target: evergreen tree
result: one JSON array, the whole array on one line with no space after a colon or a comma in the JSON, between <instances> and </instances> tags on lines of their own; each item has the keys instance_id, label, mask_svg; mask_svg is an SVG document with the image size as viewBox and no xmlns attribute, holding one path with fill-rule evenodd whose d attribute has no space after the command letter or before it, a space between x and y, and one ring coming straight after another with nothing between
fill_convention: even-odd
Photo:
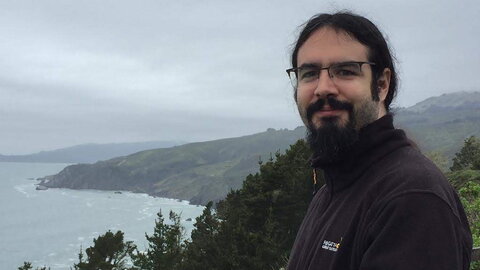
<instances>
[{"instance_id":1,"label":"evergreen tree","mask_svg":"<svg viewBox=\"0 0 480 270\"><path fill-rule=\"evenodd\" d=\"M124 242L124 233L118 230L115 234L109 231L94 240L94 245L86 249L85 253L87 257L86 261L83 260L83 254L80 250L79 259L79 263L74 265L74 268L78 270L121 270L128 269L126 264L129 254L135 249L135 245L130 241Z\"/></svg>"},{"instance_id":2,"label":"evergreen tree","mask_svg":"<svg viewBox=\"0 0 480 270\"><path fill-rule=\"evenodd\" d=\"M202 215L196 218L196 221L194 225L194 229L191 234L191 241L186 241L186 248L181 269L188 270L204 270L217 269L217 261L220 256L223 256L222 252L218 247L216 241L216 236L218 235L219 227L219 221L213 211L213 203L209 202L203 211Z\"/></svg>"},{"instance_id":3,"label":"evergreen tree","mask_svg":"<svg viewBox=\"0 0 480 270\"><path fill-rule=\"evenodd\" d=\"M453 160L453 164L450 170L452 171L463 170L467 169L480 170L480 143L475 136L471 136L464 141L464 145L460 151L455 156Z\"/></svg>"},{"instance_id":4,"label":"evergreen tree","mask_svg":"<svg viewBox=\"0 0 480 270\"><path fill-rule=\"evenodd\" d=\"M477 177L476 181L470 181L465 184L459 191L460 198L464 207L469 222L473 240L473 246L476 247L480 246L480 183L480 177ZM480 270L480 262L479 261L475 262L472 262L470 269L473 270Z\"/></svg>"},{"instance_id":5,"label":"evergreen tree","mask_svg":"<svg viewBox=\"0 0 480 270\"><path fill-rule=\"evenodd\" d=\"M183 237L184 229L180 223L180 216L171 211L170 210L169 217L172 224L165 224L161 210L157 215L157 219L155 222L154 234L150 236L146 234L146 238L149 243L149 248L144 252L140 252L137 250L136 254L132 254L133 263L136 269L155 270L172 270L179 269L184 249Z\"/></svg>"},{"instance_id":6,"label":"evergreen tree","mask_svg":"<svg viewBox=\"0 0 480 270\"><path fill-rule=\"evenodd\" d=\"M31 262L24 262L23 266L19 267L18 266L18 270L29 270L33 268Z\"/></svg>"},{"instance_id":7,"label":"evergreen tree","mask_svg":"<svg viewBox=\"0 0 480 270\"><path fill-rule=\"evenodd\" d=\"M29 270L33 269L32 263L30 262L24 262L23 266L19 267L18 266L18 270ZM36 270L47 270L47 267L45 266L40 268L38 267L34 269ZM50 270L50 267L48 267L48 270Z\"/></svg>"},{"instance_id":8,"label":"evergreen tree","mask_svg":"<svg viewBox=\"0 0 480 270\"><path fill-rule=\"evenodd\" d=\"M480 142L473 136L472 136L465 140L464 145L460 151L455 156L451 170L452 171L446 174L449 180L458 192L470 225L473 241L473 246L477 248L480 244ZM480 262L472 262L470 269L472 270L480 270Z\"/></svg>"},{"instance_id":9,"label":"evergreen tree","mask_svg":"<svg viewBox=\"0 0 480 270\"><path fill-rule=\"evenodd\" d=\"M249 175L244 182L240 190L230 192L224 200L217 204L217 215L221 221L219 231L216 238L216 242L223 254L217 261L216 269L268 269L284 264L292 246L299 226L302 220L312 196L312 170L309 165L310 150L304 141L300 140L295 144L284 154L277 153L274 159L261 165L260 172L254 175Z\"/></svg>"}]
</instances>

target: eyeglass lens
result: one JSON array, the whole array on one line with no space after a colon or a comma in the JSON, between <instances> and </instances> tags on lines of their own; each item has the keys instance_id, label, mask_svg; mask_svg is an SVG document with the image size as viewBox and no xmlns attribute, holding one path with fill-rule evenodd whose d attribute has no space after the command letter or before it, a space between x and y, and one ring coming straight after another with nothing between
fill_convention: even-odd
<instances>
[{"instance_id":1,"label":"eyeglass lens","mask_svg":"<svg viewBox=\"0 0 480 270\"><path fill-rule=\"evenodd\" d=\"M336 83L343 81L353 80L362 74L361 69L361 63L353 62L349 62L347 63L342 63L334 64L326 68L310 67L301 67L294 71L290 72L289 75L291 82L294 87L301 87L310 85L312 83L317 81L319 77L322 70L326 69L328 72L330 78Z\"/></svg>"}]
</instances>

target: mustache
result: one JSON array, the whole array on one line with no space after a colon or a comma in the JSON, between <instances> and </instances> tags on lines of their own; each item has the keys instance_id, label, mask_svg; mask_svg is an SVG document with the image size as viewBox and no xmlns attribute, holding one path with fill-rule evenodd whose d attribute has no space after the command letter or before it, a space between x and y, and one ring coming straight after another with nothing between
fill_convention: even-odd
<instances>
[{"instance_id":1,"label":"mustache","mask_svg":"<svg viewBox=\"0 0 480 270\"><path fill-rule=\"evenodd\" d=\"M345 110L349 112L353 111L353 106L352 104L348 102L340 101L332 97L328 97L325 99L320 99L315 102L307 107L307 119L310 120L315 112L322 110L327 103L331 109L336 110Z\"/></svg>"}]
</instances>

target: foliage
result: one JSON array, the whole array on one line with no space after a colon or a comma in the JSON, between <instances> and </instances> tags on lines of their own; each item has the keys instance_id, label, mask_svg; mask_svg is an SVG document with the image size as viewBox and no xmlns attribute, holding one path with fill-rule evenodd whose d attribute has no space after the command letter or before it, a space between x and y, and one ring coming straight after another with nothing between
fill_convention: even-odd
<instances>
[{"instance_id":1,"label":"foliage","mask_svg":"<svg viewBox=\"0 0 480 270\"><path fill-rule=\"evenodd\" d=\"M462 203L464 205L465 211L469 220L470 225L474 242L474 246L480 246L480 184L472 181L468 181L459 191Z\"/></svg>"},{"instance_id":2,"label":"foliage","mask_svg":"<svg viewBox=\"0 0 480 270\"><path fill-rule=\"evenodd\" d=\"M425 154L441 171L445 173L448 171L448 163L449 163L448 159L445 155L440 152L436 151L431 151Z\"/></svg>"},{"instance_id":3,"label":"foliage","mask_svg":"<svg viewBox=\"0 0 480 270\"><path fill-rule=\"evenodd\" d=\"M455 156L453 160L453 164L451 168L450 167L451 171L465 170L466 169L480 170L480 142L475 136L471 136L464 141L464 145L460 151Z\"/></svg>"},{"instance_id":4,"label":"foliage","mask_svg":"<svg viewBox=\"0 0 480 270\"><path fill-rule=\"evenodd\" d=\"M241 189L230 191L226 198L217 204L217 211L213 211L213 203L208 203L201 216L196 219L190 241L186 241L185 251L180 269L188 270L199 269L277 269L285 265L298 228L303 218L312 195L312 171L309 165L310 152L305 142L301 140L295 144L283 155L277 152L271 159L260 167L260 173L247 176Z\"/></svg>"},{"instance_id":5,"label":"foliage","mask_svg":"<svg viewBox=\"0 0 480 270\"><path fill-rule=\"evenodd\" d=\"M124 233L118 230L115 234L109 231L93 240L94 241L94 245L86 249L85 254L86 252L87 258L85 262L83 259L83 254L80 250L79 259L79 263L74 265L75 270L120 270L127 269L126 264L129 254L135 249L135 245L130 241L124 242Z\"/></svg>"},{"instance_id":6,"label":"foliage","mask_svg":"<svg viewBox=\"0 0 480 270\"><path fill-rule=\"evenodd\" d=\"M476 261L477 262L472 262L470 266L470 270L480 270L480 262Z\"/></svg>"},{"instance_id":7,"label":"foliage","mask_svg":"<svg viewBox=\"0 0 480 270\"><path fill-rule=\"evenodd\" d=\"M18 270L28 270L32 269L32 265L31 262L24 262L24 265L20 267L18 267Z\"/></svg>"},{"instance_id":8,"label":"foliage","mask_svg":"<svg viewBox=\"0 0 480 270\"><path fill-rule=\"evenodd\" d=\"M30 262L24 262L24 265L20 267L18 267L18 270L29 270L33 269L32 263ZM42 268L40 268L38 267L34 269L37 270L48 270L46 269L50 270L50 268L44 267L40 267Z\"/></svg>"},{"instance_id":9,"label":"foliage","mask_svg":"<svg viewBox=\"0 0 480 270\"><path fill-rule=\"evenodd\" d=\"M279 153L275 153L275 161L270 161L261 166L260 173L248 176L245 180L241 189L236 191L232 191L228 194L226 199L217 204L217 215L220 221L219 230L215 238L215 242L224 255L216 259L216 265L211 269L269 269L275 266L284 264L284 257L288 255L299 227L312 196L312 171L309 165L310 150L303 140L299 140L283 155Z\"/></svg>"},{"instance_id":10,"label":"foliage","mask_svg":"<svg viewBox=\"0 0 480 270\"><path fill-rule=\"evenodd\" d=\"M480 170L456 170L458 171L453 171L446 173L446 175L450 182L457 191L461 189L466 183L471 181L476 182L480 184Z\"/></svg>"},{"instance_id":11,"label":"foliage","mask_svg":"<svg viewBox=\"0 0 480 270\"><path fill-rule=\"evenodd\" d=\"M471 181L468 181L459 191L460 198L464 207L469 222L473 240L473 246L476 247L480 246L480 183ZM473 270L480 270L480 262L473 262L470 269Z\"/></svg>"},{"instance_id":12,"label":"foliage","mask_svg":"<svg viewBox=\"0 0 480 270\"><path fill-rule=\"evenodd\" d=\"M218 247L216 238L219 232L219 228L220 222L213 210L213 203L209 202L203 211L202 215L196 218L195 227L191 234L191 241L186 241L186 248L181 269L188 270L216 269L216 260L222 255L222 251Z\"/></svg>"},{"instance_id":13,"label":"foliage","mask_svg":"<svg viewBox=\"0 0 480 270\"><path fill-rule=\"evenodd\" d=\"M161 210L157 215L157 219L155 223L154 233L150 236L146 234L146 238L149 243L149 248L144 252L140 252L137 250L136 254L132 254L133 263L136 269L155 270L171 270L178 269L183 256L184 245L182 240L184 232L184 228L180 225L180 216L172 211L169 214L169 219L173 224L165 224Z\"/></svg>"},{"instance_id":14,"label":"foliage","mask_svg":"<svg viewBox=\"0 0 480 270\"><path fill-rule=\"evenodd\" d=\"M447 173L447 177L454 187L458 192L470 225L473 241L473 246L476 247L480 246L480 142L475 137L471 136L464 141L464 144L460 151L456 154L453 160L453 165L450 172ZM473 270L480 270L480 262L472 262L470 269Z\"/></svg>"}]
</instances>

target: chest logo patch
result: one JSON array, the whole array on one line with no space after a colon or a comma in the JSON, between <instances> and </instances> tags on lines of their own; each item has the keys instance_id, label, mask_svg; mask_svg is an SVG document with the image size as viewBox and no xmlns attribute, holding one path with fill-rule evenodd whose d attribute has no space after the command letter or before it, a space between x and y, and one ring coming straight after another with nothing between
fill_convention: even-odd
<instances>
[{"instance_id":1,"label":"chest logo patch","mask_svg":"<svg viewBox=\"0 0 480 270\"><path fill-rule=\"evenodd\" d=\"M338 243L332 241L326 240L324 240L322 244L322 248L330 251L337 252L337 251L341 244L341 241Z\"/></svg>"}]
</instances>

